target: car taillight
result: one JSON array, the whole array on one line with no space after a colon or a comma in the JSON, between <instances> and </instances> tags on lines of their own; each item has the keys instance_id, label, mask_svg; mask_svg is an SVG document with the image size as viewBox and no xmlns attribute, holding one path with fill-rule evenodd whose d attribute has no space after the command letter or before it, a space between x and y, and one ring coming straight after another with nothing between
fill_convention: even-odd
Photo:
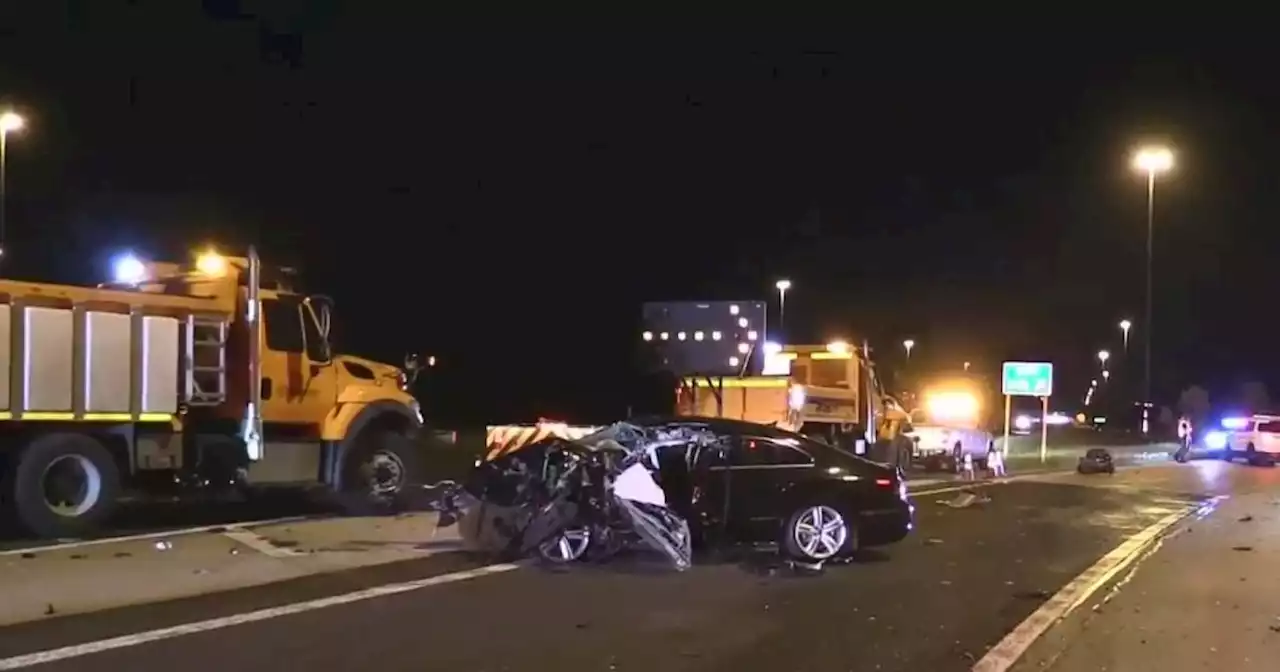
<instances>
[{"instance_id":1,"label":"car taillight","mask_svg":"<svg viewBox=\"0 0 1280 672\"><path fill-rule=\"evenodd\" d=\"M905 480L897 480L897 491L898 497L904 501L907 501L908 493L907 485ZM891 488L895 486L895 479L887 478L879 478L875 480L876 487Z\"/></svg>"}]
</instances>

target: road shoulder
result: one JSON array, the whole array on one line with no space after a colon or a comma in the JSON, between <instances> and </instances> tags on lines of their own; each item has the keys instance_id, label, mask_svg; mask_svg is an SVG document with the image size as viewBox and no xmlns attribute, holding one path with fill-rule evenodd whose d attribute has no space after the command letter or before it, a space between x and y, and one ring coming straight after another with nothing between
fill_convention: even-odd
<instances>
[{"instance_id":1,"label":"road shoulder","mask_svg":"<svg viewBox=\"0 0 1280 672\"><path fill-rule=\"evenodd\" d=\"M1141 560L1048 631L1012 669L1016 672L1039 670L1074 672L1108 670L1178 672L1194 670L1220 669L1244 672L1276 669L1276 652L1280 642L1280 609L1274 597L1280 594L1280 573L1276 569L1280 554L1280 493L1256 493L1226 500L1208 514L1188 520Z\"/></svg>"}]
</instances>

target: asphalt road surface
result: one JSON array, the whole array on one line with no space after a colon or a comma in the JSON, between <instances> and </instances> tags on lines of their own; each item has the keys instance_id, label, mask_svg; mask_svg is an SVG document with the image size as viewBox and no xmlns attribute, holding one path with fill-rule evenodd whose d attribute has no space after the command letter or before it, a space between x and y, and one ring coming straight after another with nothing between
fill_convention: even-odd
<instances>
[{"instance_id":1,"label":"asphalt road surface","mask_svg":"<svg viewBox=\"0 0 1280 672\"><path fill-rule=\"evenodd\" d=\"M1280 573L1275 570L1280 554L1280 469L1256 469L1243 473L1220 463L1196 462L1191 465L1206 482L1226 481L1233 496L1220 503L1213 514L1189 521L1164 539L1157 550L1144 555L1133 568L1091 599L1087 609L1079 609L1033 646L1016 668L1017 672L1048 670L1055 672L1093 672L1099 670L1122 670L1126 672L1179 672L1183 670L1230 670L1234 672L1269 672L1280 668L1276 655L1280 652Z\"/></svg>"},{"instance_id":2,"label":"asphalt road surface","mask_svg":"<svg viewBox=\"0 0 1280 672\"><path fill-rule=\"evenodd\" d=\"M918 529L906 542L865 554L857 563L806 577L777 566L768 556L705 562L679 575L638 560L558 571L506 565L486 566L481 558L453 553L191 599L51 619L0 629L0 670L31 664L52 672L76 670L277 670L285 666L311 670L563 671L568 670L927 670L1008 669L991 657L1012 650L1020 654L1035 640L1026 624L1078 595L1058 592L1089 584L1081 602L1123 566L1116 553L1157 531L1171 530L1212 512L1210 497L1280 494L1280 470L1204 461L1128 468L1113 476L1062 475L1026 478L985 487L992 501L960 509L945 505L957 492L917 493ZM1090 658L1067 670L1099 669ZM1068 657L1035 652L1055 661Z\"/></svg>"},{"instance_id":3,"label":"asphalt road surface","mask_svg":"<svg viewBox=\"0 0 1280 672\"><path fill-rule=\"evenodd\" d=\"M282 493L250 501L132 503L124 506L108 527L92 537L99 540L166 533L176 533L226 525L247 524L268 520L339 515L341 508L318 497ZM1093 442L1104 443L1109 439L1114 442L1117 438L1092 432L1054 438L1044 463L1040 459L1038 438L1023 437L1012 442L1008 469L1012 474L1073 469L1078 456ZM458 448L433 452L424 462L424 481L431 482L444 479L460 479L475 459L470 452ZM55 546L68 541L85 541L81 539L63 540L36 540L0 521L0 552ZM1110 446L1119 465L1141 464L1153 457L1161 460L1164 446ZM923 484L957 480L956 474L911 468L909 478Z\"/></svg>"}]
</instances>

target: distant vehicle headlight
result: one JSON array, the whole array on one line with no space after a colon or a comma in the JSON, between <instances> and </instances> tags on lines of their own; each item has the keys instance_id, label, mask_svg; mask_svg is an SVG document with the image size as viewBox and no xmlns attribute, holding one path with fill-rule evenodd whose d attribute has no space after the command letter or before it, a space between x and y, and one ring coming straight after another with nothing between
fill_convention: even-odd
<instances>
[{"instance_id":1,"label":"distant vehicle headlight","mask_svg":"<svg viewBox=\"0 0 1280 672\"><path fill-rule=\"evenodd\" d=\"M1029 416L1024 415L1020 415L1015 418L1014 423L1015 428L1021 430L1027 430L1031 428L1032 422Z\"/></svg>"},{"instance_id":2,"label":"distant vehicle headlight","mask_svg":"<svg viewBox=\"0 0 1280 672\"><path fill-rule=\"evenodd\" d=\"M1204 437L1203 441L1206 448L1212 450L1216 450L1225 449L1227 442L1227 435L1224 431L1208 431Z\"/></svg>"}]
</instances>

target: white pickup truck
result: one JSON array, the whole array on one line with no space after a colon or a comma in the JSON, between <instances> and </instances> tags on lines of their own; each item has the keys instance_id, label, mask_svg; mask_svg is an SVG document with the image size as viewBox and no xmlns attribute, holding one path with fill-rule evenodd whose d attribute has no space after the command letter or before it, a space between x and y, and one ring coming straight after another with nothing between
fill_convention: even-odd
<instances>
[{"instance_id":1,"label":"white pickup truck","mask_svg":"<svg viewBox=\"0 0 1280 672\"><path fill-rule=\"evenodd\" d=\"M906 434L914 444L913 461L931 470L957 470L965 454L972 457L975 468L984 469L988 453L994 445L994 436L989 432L979 428L951 426L928 423L922 415L913 414L912 430Z\"/></svg>"}]
</instances>

